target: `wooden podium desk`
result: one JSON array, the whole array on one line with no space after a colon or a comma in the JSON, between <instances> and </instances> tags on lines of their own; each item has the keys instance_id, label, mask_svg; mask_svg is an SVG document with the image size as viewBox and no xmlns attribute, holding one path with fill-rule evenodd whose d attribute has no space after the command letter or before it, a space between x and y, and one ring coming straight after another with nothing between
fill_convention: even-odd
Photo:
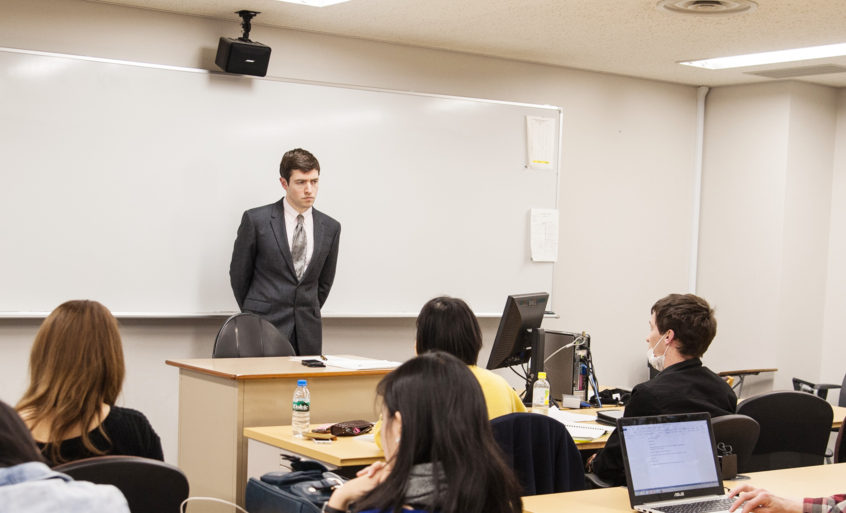
<instances>
[{"instance_id":1,"label":"wooden podium desk","mask_svg":"<svg viewBox=\"0 0 846 513\"><path fill-rule=\"evenodd\" d=\"M846 486L846 462L841 464L825 465L752 473L745 474L752 478L747 481L724 481L725 486L732 488L739 483L747 483L757 487L765 488L776 495L799 499L806 497L830 496L836 493L843 493ZM610 488L523 497L524 511L528 513L558 513L564 511L577 511L581 513L631 513L627 487L612 487Z\"/></svg>"},{"instance_id":2,"label":"wooden podium desk","mask_svg":"<svg viewBox=\"0 0 846 513\"><path fill-rule=\"evenodd\" d=\"M167 360L166 364L179 368L179 387L178 464L188 477L192 496L211 496L231 501L243 506L247 474L247 440L244 436L244 427L251 426L290 424L292 396L298 379L307 379L311 397L311 421L316 424L338 420L370 419L375 416L376 384L391 369L369 370L348 370L335 367L310 368L289 357Z\"/></svg>"}]
</instances>

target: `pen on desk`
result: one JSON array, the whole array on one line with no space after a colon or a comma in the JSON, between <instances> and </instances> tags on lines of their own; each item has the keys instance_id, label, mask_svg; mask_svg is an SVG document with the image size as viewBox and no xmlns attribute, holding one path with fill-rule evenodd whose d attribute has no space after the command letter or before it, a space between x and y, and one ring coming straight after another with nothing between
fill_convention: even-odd
<instances>
[{"instance_id":1,"label":"pen on desk","mask_svg":"<svg viewBox=\"0 0 846 513\"><path fill-rule=\"evenodd\" d=\"M318 356L324 361L327 361L327 357L326 356L321 354L321 355Z\"/></svg>"}]
</instances>

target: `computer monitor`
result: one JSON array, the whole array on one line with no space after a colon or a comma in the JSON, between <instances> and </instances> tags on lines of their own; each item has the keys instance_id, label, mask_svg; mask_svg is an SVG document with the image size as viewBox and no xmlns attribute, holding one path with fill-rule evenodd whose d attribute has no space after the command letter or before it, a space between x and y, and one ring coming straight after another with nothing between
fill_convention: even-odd
<instances>
[{"instance_id":1,"label":"computer monitor","mask_svg":"<svg viewBox=\"0 0 846 513\"><path fill-rule=\"evenodd\" d=\"M507 299L487 365L487 369L493 369L531 363L538 363L542 366L538 369L532 364L527 379L527 391L529 391L532 383L538 371L543 370L542 363L542 358L532 358L533 354L543 355L543 332L540 328L549 298L549 293L542 292L529 294L509 295Z\"/></svg>"}]
</instances>

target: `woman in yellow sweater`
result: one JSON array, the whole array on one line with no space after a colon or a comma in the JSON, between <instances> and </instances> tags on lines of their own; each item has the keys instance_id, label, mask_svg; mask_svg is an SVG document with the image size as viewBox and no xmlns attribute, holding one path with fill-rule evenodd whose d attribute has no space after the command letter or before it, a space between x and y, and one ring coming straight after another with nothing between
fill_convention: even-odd
<instances>
[{"instance_id":1,"label":"woman in yellow sweater","mask_svg":"<svg viewBox=\"0 0 846 513\"><path fill-rule=\"evenodd\" d=\"M477 358L482 346L482 338L478 320L470 308L463 300L446 296L432 298L423 306L416 320L416 351L419 356L430 351L443 351L455 356L467 365L481 386L487 407L489 419L516 412L527 412L519 396L503 377L476 365ZM381 425L381 420L374 426L374 438L379 445Z\"/></svg>"}]
</instances>

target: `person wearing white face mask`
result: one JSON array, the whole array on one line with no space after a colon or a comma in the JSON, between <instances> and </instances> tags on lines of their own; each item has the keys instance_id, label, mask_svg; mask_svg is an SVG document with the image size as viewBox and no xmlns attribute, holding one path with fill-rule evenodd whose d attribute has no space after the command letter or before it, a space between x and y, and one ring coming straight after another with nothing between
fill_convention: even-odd
<instances>
[{"instance_id":1,"label":"person wearing white face mask","mask_svg":"<svg viewBox=\"0 0 846 513\"><path fill-rule=\"evenodd\" d=\"M692 294L671 294L657 301L651 308L650 331L647 337L647 358L651 366L660 372L655 377L634 387L624 415L630 417L680 413L707 412L713 417L736 413L737 397L728 384L716 374L702 364L700 359L708 348L716 333L716 320L709 304L703 299ZM619 438L615 430L603 449L587 461L586 470L615 485L625 485L625 474Z\"/></svg>"}]
</instances>

